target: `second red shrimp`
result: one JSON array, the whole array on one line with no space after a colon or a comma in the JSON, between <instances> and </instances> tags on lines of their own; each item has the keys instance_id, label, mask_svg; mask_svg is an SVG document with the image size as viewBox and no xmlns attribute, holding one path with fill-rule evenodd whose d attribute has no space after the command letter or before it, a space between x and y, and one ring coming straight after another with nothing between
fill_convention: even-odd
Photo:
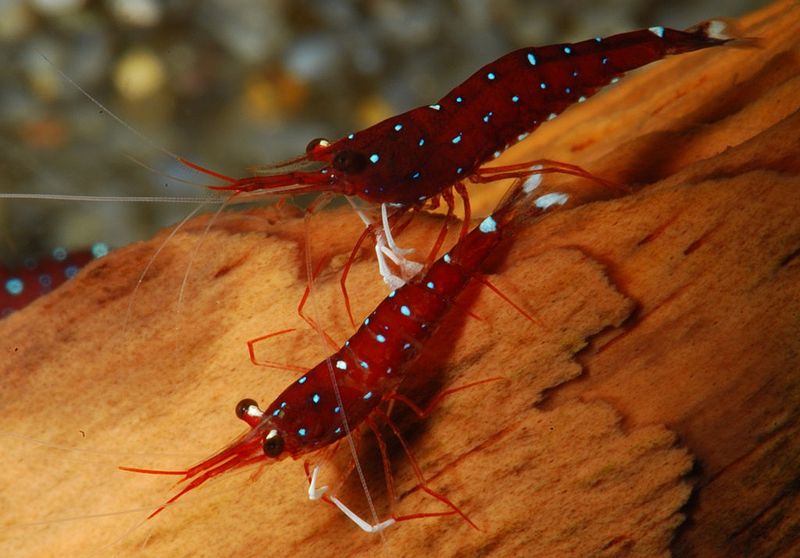
<instances>
[{"instance_id":1,"label":"second red shrimp","mask_svg":"<svg viewBox=\"0 0 800 558\"><path fill-rule=\"evenodd\" d=\"M388 295L367 318L356 332L341 348L289 385L264 411L253 400L245 399L237 405L237 415L252 428L222 451L197 465L182 471L162 471L125 467L129 471L183 476L184 487L151 515L159 513L165 506L214 477L238 468L290 458L297 459L325 449L342 440L350 432L372 425L372 416L386 417L379 405L394 398L398 389L413 370L411 365L425 348L428 341L461 292L480 269L485 259L521 225L540 215L595 200L614 197L615 192L604 187L583 188L571 194L537 188L538 181L532 179L523 184L520 180L495 211L422 274ZM309 495L313 499L324 497L338 507L365 531L376 532L400 520L423 516L457 513L474 526L467 516L445 497L422 485L424 490L449 506L452 511L392 518L372 525L357 516L336 497L325 495L326 487L316 488L318 468L311 473Z\"/></svg>"}]
</instances>

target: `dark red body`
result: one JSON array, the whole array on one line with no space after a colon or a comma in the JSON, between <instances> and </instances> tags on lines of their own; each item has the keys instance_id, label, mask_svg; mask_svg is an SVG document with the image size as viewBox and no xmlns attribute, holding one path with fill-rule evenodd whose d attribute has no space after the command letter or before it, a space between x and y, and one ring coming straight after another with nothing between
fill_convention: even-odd
<instances>
[{"instance_id":1,"label":"dark red body","mask_svg":"<svg viewBox=\"0 0 800 558\"><path fill-rule=\"evenodd\" d=\"M325 166L313 171L298 171L242 178L221 190L300 193L314 191L330 191L359 197L371 202L418 206L437 196L457 182L474 175L479 167L569 106L588 97L620 75L666 56L724 44L727 39L709 37L708 23L688 32L658 27L575 43L518 49L486 65L434 104L413 109L331 143L326 142L309 145L308 153L293 162L321 162Z\"/></svg>"},{"instance_id":2,"label":"dark red body","mask_svg":"<svg viewBox=\"0 0 800 558\"><path fill-rule=\"evenodd\" d=\"M20 265L0 265L0 318L4 317L15 311L19 310L37 298L52 291L77 273L79 269L96 257L107 252L105 245L98 244L95 248L68 253L62 249L55 250L51 256L43 258L27 260Z\"/></svg>"}]
</instances>

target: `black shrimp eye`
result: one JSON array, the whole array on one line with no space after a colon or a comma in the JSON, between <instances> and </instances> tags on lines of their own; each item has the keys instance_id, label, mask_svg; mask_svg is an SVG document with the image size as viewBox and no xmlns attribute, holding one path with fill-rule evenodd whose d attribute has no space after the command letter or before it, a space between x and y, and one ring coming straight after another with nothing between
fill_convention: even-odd
<instances>
[{"instance_id":1,"label":"black shrimp eye","mask_svg":"<svg viewBox=\"0 0 800 558\"><path fill-rule=\"evenodd\" d=\"M363 171L367 164L367 157L362 152L351 150L345 150L337 153L332 162L332 166L336 169L346 173L353 174Z\"/></svg>"},{"instance_id":2,"label":"black shrimp eye","mask_svg":"<svg viewBox=\"0 0 800 558\"><path fill-rule=\"evenodd\" d=\"M239 419L243 419L248 413L249 409L254 405L258 409L258 405L256 401L252 399L247 398L242 400L237 404L235 409L236 415Z\"/></svg>"},{"instance_id":3,"label":"black shrimp eye","mask_svg":"<svg viewBox=\"0 0 800 558\"><path fill-rule=\"evenodd\" d=\"M306 154L313 154L317 150L321 148L326 148L330 146L330 142L324 138L315 138L309 142L306 148Z\"/></svg>"},{"instance_id":4,"label":"black shrimp eye","mask_svg":"<svg viewBox=\"0 0 800 558\"><path fill-rule=\"evenodd\" d=\"M283 438L278 434L276 430L271 430L265 438L263 445L264 454L269 457L277 457L282 453L285 444Z\"/></svg>"}]
</instances>

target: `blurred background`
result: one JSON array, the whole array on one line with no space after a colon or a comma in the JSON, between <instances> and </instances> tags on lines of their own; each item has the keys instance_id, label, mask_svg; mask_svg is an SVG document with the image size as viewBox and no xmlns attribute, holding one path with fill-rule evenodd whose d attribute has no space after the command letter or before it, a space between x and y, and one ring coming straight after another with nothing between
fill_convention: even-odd
<instances>
[{"instance_id":1,"label":"blurred background","mask_svg":"<svg viewBox=\"0 0 800 558\"><path fill-rule=\"evenodd\" d=\"M303 151L310 138L336 138L399 112L438 99L482 65L518 47L589 38L657 24L682 28L713 16L737 17L767 2L751 0L577 0L560 2L512 0L366 0L347 2L321 0L0 0L0 192L118 196L174 196L203 194L164 176L181 175L203 184L205 177L189 175L153 145L158 145L225 174L241 177L247 167L287 158ZM96 203L0 199L0 263L18 263L61 249L71 250L101 241L113 247L151 236L157 229L182 219L194 206L156 203ZM145 141L110 117L56 71L60 70L150 139Z\"/></svg>"}]
</instances>

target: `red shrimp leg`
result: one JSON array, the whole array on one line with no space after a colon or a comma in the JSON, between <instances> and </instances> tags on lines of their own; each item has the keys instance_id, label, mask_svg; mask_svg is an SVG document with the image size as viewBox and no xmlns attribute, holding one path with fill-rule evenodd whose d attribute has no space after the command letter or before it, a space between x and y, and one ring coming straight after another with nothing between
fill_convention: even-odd
<instances>
[{"instance_id":1,"label":"red shrimp leg","mask_svg":"<svg viewBox=\"0 0 800 558\"><path fill-rule=\"evenodd\" d=\"M396 393L386 396L384 399L398 401L408 406L420 419L426 419L444 399L446 397L455 393L480 385L496 381L504 380L505 378L501 376L497 376L469 383L442 391L433 398L424 409L420 407L410 399L404 395Z\"/></svg>"},{"instance_id":2,"label":"red shrimp leg","mask_svg":"<svg viewBox=\"0 0 800 558\"><path fill-rule=\"evenodd\" d=\"M346 281L355 258L367 237L374 231L374 225L367 225L364 229L354 246L342 270L340 281L341 290L344 298L344 302L348 317L352 326L355 327L356 325L353 315L349 295L346 286Z\"/></svg>"},{"instance_id":3,"label":"red shrimp leg","mask_svg":"<svg viewBox=\"0 0 800 558\"><path fill-rule=\"evenodd\" d=\"M480 531L479 527L462 511L450 500L445 496L435 491L429 487L420 467L416 459L408 446L399 430L390 418L384 413L377 408L374 412L383 419L395 435L402 447L411 464L418 481L421 489L431 496L442 502L457 514L473 528ZM425 513L405 515L394 518L398 522L438 515L449 515L450 511L430 514Z\"/></svg>"},{"instance_id":4,"label":"red shrimp leg","mask_svg":"<svg viewBox=\"0 0 800 558\"><path fill-rule=\"evenodd\" d=\"M425 267L429 268L437 258L438 253L442 246L446 237L449 222L453 215L455 202L451 190L446 190L441 194L447 205L447 212L444 221L437 238L433 245L426 261Z\"/></svg>"},{"instance_id":5,"label":"red shrimp leg","mask_svg":"<svg viewBox=\"0 0 800 558\"><path fill-rule=\"evenodd\" d=\"M391 469L391 464L389 460L388 453L385 441L379 431L373 420L369 416L366 420L367 425L373 433L380 452L384 472L384 476L388 494L392 518L396 518L395 506L396 496L394 484L394 478Z\"/></svg>"},{"instance_id":6,"label":"red shrimp leg","mask_svg":"<svg viewBox=\"0 0 800 558\"><path fill-rule=\"evenodd\" d=\"M539 159L510 165L487 167L480 167L471 177L471 181L479 183L487 183L510 178L527 178L533 175L551 173L565 174L585 178L607 187L621 189L627 193L626 189L587 171L579 166L548 159Z\"/></svg>"},{"instance_id":7,"label":"red shrimp leg","mask_svg":"<svg viewBox=\"0 0 800 558\"><path fill-rule=\"evenodd\" d=\"M312 318L304 313L304 308L309 298L311 289L311 285L318 275L322 267L326 260L323 258L320 262L310 278L310 282L306 287L297 307L297 314L316 331L321 334L329 345L335 351L339 349L339 346L323 328Z\"/></svg>"},{"instance_id":8,"label":"red shrimp leg","mask_svg":"<svg viewBox=\"0 0 800 558\"><path fill-rule=\"evenodd\" d=\"M478 274L471 276L477 281L485 285L520 314L531 322L543 328L544 324L533 315L526 311L498 288L485 277Z\"/></svg>"},{"instance_id":9,"label":"red shrimp leg","mask_svg":"<svg viewBox=\"0 0 800 558\"><path fill-rule=\"evenodd\" d=\"M251 363L257 366L267 367L300 372L307 372L308 368L287 364L278 363L273 361L265 360L257 360L255 353L255 344L267 339L290 332L296 331L295 327L275 332L249 340L247 342L248 351Z\"/></svg>"},{"instance_id":10,"label":"red shrimp leg","mask_svg":"<svg viewBox=\"0 0 800 558\"><path fill-rule=\"evenodd\" d=\"M459 239L463 239L467 235L471 221L471 207L467 190L463 182L460 181L455 184L454 188L461 198L463 204L464 214Z\"/></svg>"},{"instance_id":11,"label":"red shrimp leg","mask_svg":"<svg viewBox=\"0 0 800 558\"><path fill-rule=\"evenodd\" d=\"M402 521L414 519L448 516L458 514L457 510L452 510L444 512L423 512L401 516L397 515L394 510L395 501L396 497L394 489L394 482L391 470L391 466L385 441L379 431L377 427L371 419L367 419L367 423L374 434L376 438L381 455L390 503L392 511L391 516L396 521Z\"/></svg>"}]
</instances>

